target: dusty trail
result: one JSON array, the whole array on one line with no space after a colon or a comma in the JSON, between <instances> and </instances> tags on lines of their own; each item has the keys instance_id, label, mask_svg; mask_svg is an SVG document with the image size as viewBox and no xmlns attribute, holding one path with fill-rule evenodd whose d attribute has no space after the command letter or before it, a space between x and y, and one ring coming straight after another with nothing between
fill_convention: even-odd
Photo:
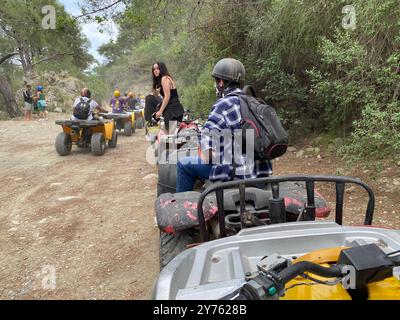
<instances>
[{"instance_id":1,"label":"dusty trail","mask_svg":"<svg viewBox=\"0 0 400 320\"><path fill-rule=\"evenodd\" d=\"M74 145L72 154L61 158L54 150L55 135L62 130L54 122L61 115L51 114L49 122L0 121L0 175L2 184L0 188L0 299L149 299L153 284L159 272L158 252L159 248L158 229L154 227L153 205L156 194L155 166L146 162L145 153L150 144L145 139L143 130L139 130L131 137L120 136L117 149L107 149L103 157L93 156L89 150L79 150ZM399 167L389 165L375 181L371 177L371 173L356 168L344 170L344 164L332 155L321 150L320 157L296 157L296 153L290 152L274 163L274 174L335 174L340 173L361 178L372 185L377 197L375 224L400 228L400 210L397 205L400 192ZM344 222L360 224L366 206L364 193L356 188L346 191L346 203L348 208ZM321 184L320 190L329 200L334 198L333 188ZM306 140L303 145L296 145L297 151L308 146Z\"/></svg>"},{"instance_id":2,"label":"dusty trail","mask_svg":"<svg viewBox=\"0 0 400 320\"><path fill-rule=\"evenodd\" d=\"M74 147L71 155L64 157L57 156L54 147L54 138L61 128L53 123L58 116L52 114L48 122L36 122L9 121L0 123L0 163L2 184L0 194L0 240L1 244L0 275L0 299L36 299L40 298L75 299L149 299L152 284L158 273L158 232L153 223L153 200L155 196L156 178L142 179L155 171L155 167L146 162L144 154L149 144L145 141L144 130L138 130L133 137L120 136L117 149L108 149L103 157L95 157L87 150L80 150ZM53 291L51 282L45 283L46 279L51 279L54 269L56 284Z\"/></svg>"}]
</instances>

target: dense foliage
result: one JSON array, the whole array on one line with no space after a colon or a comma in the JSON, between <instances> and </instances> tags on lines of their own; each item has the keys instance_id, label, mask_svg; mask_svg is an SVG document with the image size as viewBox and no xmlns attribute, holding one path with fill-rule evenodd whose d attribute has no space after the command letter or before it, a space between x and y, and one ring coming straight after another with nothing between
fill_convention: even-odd
<instances>
[{"instance_id":1,"label":"dense foliage","mask_svg":"<svg viewBox=\"0 0 400 320\"><path fill-rule=\"evenodd\" d=\"M112 18L119 27L118 39L102 46L99 51L107 58L107 63L95 69L88 80L97 95L103 99L109 97L114 89L129 90L147 94L151 85L151 65L156 61L164 61L178 83L178 89L184 105L198 115L206 115L215 99L215 89L210 75L213 65L221 58L230 56L239 59L244 63L247 71L247 82L255 87L259 95L277 108L293 138L313 133L324 133L328 136L344 138L338 153L350 160L355 160L376 157L400 157L400 55L399 50L400 32L400 8L398 0L353 0L349 10L348 1L338 0L232 0L210 1L187 0L133 1L116 1L124 5L122 11L110 13L106 10L91 17L100 23ZM95 11L100 7L114 2L90 0L86 2L85 12Z\"/></svg>"},{"instance_id":2,"label":"dense foliage","mask_svg":"<svg viewBox=\"0 0 400 320\"><path fill-rule=\"evenodd\" d=\"M41 75L47 71L59 72L65 71L80 78L93 59L88 53L88 42L81 33L79 23L65 11L64 7L54 0L34 0L30 1L20 0L3 0L0 12L0 58L2 62L0 66L0 98L2 109L12 116L17 116L21 114L17 104L20 96L16 97L9 91L20 89L28 82L33 84L43 81ZM49 5L54 8L54 26L46 17L50 11L42 9ZM2 58L12 55L6 61Z\"/></svg>"}]
</instances>

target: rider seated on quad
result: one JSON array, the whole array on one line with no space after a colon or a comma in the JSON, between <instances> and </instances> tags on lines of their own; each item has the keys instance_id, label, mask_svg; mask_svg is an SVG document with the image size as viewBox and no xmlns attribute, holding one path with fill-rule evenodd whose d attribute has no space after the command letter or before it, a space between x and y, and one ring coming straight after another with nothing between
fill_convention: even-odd
<instances>
[{"instance_id":1,"label":"rider seated on quad","mask_svg":"<svg viewBox=\"0 0 400 320\"><path fill-rule=\"evenodd\" d=\"M228 152L232 153L232 139L227 139L224 144L224 133L228 132L233 138L234 130L240 130L242 121L240 102L237 94L244 94L239 85L244 79L245 73L245 69L243 65L240 61L229 58L218 61L213 70L212 75L215 80L217 95L220 99L214 104L206 122L201 132L200 148L198 157L185 157L178 160L177 167L177 192L192 191L196 182L197 178L200 178L212 181L226 181L236 179L261 178L272 175L272 165L270 161L262 161L256 160L242 152L234 157L231 155L232 161L227 162L224 153ZM215 140L219 140L219 148L213 147L218 145ZM233 141L234 146L237 141Z\"/></svg>"},{"instance_id":2,"label":"rider seated on quad","mask_svg":"<svg viewBox=\"0 0 400 320\"><path fill-rule=\"evenodd\" d=\"M112 112L115 113L121 113L125 111L125 108L126 104L124 99L122 98L119 90L117 90L114 92L114 96L110 101L110 107L112 108Z\"/></svg>"},{"instance_id":3,"label":"rider seated on quad","mask_svg":"<svg viewBox=\"0 0 400 320\"><path fill-rule=\"evenodd\" d=\"M108 112L108 110L99 105L97 102L91 99L91 91L87 88L83 88L80 93L81 96L76 99L73 106L73 114L71 118L73 120L97 120L93 113L96 110L102 112Z\"/></svg>"}]
</instances>

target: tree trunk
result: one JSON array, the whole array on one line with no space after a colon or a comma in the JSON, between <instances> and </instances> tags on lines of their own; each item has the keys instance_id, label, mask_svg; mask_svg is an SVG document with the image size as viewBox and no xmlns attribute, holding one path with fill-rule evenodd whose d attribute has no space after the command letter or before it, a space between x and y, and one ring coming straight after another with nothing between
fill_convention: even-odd
<instances>
[{"instance_id":1,"label":"tree trunk","mask_svg":"<svg viewBox=\"0 0 400 320\"><path fill-rule=\"evenodd\" d=\"M18 108L18 105L11 87L11 85L7 78L0 74L0 92L4 99L5 104L5 108L2 108L7 114L14 118L15 117L21 116L23 115L22 111Z\"/></svg>"},{"instance_id":2,"label":"tree trunk","mask_svg":"<svg viewBox=\"0 0 400 320\"><path fill-rule=\"evenodd\" d=\"M28 54L27 55L27 50L20 48L19 51L20 60L22 65L23 71L26 78L31 79L33 78L33 67Z\"/></svg>"}]
</instances>

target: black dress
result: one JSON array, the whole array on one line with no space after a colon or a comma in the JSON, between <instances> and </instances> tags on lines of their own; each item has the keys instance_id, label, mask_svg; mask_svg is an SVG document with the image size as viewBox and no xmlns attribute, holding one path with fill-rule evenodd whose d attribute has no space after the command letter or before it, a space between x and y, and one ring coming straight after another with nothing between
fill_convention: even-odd
<instances>
[{"instance_id":1,"label":"black dress","mask_svg":"<svg viewBox=\"0 0 400 320\"><path fill-rule=\"evenodd\" d=\"M166 129L170 128L169 127L169 121L176 121L181 122L183 118L184 113L184 109L182 105L179 100L177 89L176 88L170 90L170 99L163 113L164 121ZM159 93L164 97L164 92L162 86Z\"/></svg>"}]
</instances>

